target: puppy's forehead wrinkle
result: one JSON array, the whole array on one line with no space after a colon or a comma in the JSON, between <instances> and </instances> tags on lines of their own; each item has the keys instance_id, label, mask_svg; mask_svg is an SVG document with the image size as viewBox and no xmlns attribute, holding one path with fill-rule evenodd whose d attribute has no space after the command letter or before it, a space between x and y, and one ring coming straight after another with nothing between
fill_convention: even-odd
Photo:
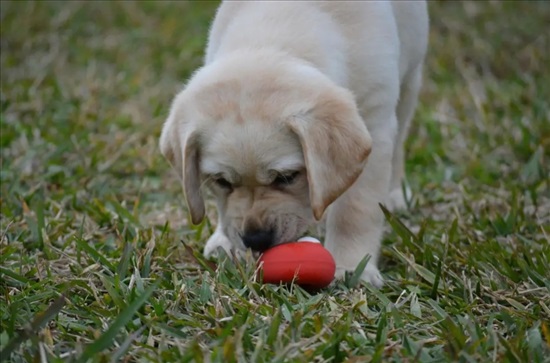
<instances>
[{"instance_id":1,"label":"puppy's forehead wrinkle","mask_svg":"<svg viewBox=\"0 0 550 363\"><path fill-rule=\"evenodd\" d=\"M203 158L200 166L201 174L205 175L209 178L218 178L222 177L232 183L238 183L242 180L239 175L231 165L220 162L214 158Z\"/></svg>"},{"instance_id":2,"label":"puppy's forehead wrinkle","mask_svg":"<svg viewBox=\"0 0 550 363\"><path fill-rule=\"evenodd\" d=\"M293 154L279 158L271 162L266 165L266 169L269 171L280 172L295 171L299 171L304 168L305 162L302 153L297 154Z\"/></svg>"}]
</instances>

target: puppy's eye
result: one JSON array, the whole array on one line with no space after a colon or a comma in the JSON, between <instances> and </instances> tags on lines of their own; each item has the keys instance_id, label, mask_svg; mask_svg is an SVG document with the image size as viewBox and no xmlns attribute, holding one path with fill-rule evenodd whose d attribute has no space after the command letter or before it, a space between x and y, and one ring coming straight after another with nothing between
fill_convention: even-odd
<instances>
[{"instance_id":1,"label":"puppy's eye","mask_svg":"<svg viewBox=\"0 0 550 363\"><path fill-rule=\"evenodd\" d=\"M278 174L272 183L272 185L281 187L282 186L287 186L293 184L296 180L300 173L299 171L294 171L294 172L283 174Z\"/></svg>"},{"instance_id":2,"label":"puppy's eye","mask_svg":"<svg viewBox=\"0 0 550 363\"><path fill-rule=\"evenodd\" d=\"M233 185L228 181L224 178L217 178L216 180L215 178L215 183L222 188L227 189L232 189Z\"/></svg>"}]
</instances>

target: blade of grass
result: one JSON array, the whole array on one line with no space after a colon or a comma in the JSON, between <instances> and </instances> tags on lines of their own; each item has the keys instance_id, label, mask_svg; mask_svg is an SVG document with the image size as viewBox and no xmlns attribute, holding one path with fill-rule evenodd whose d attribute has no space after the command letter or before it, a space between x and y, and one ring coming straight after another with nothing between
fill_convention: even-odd
<instances>
[{"instance_id":1,"label":"blade of grass","mask_svg":"<svg viewBox=\"0 0 550 363\"><path fill-rule=\"evenodd\" d=\"M438 263L435 275L434 281L430 295L431 298L435 300L437 298L437 294L440 280L441 276L442 266L442 262L441 258L438 262Z\"/></svg>"},{"instance_id":2,"label":"blade of grass","mask_svg":"<svg viewBox=\"0 0 550 363\"><path fill-rule=\"evenodd\" d=\"M370 255L366 255L359 263L347 282L347 287L353 287L358 285L362 274L368 263L371 257Z\"/></svg>"},{"instance_id":3,"label":"blade of grass","mask_svg":"<svg viewBox=\"0 0 550 363\"><path fill-rule=\"evenodd\" d=\"M110 261L104 256L91 246L88 243L88 242L83 239L79 238L75 238L78 247L87 252L92 257L97 261L101 262L103 265L107 267L110 272L112 272L116 270L116 269Z\"/></svg>"},{"instance_id":4,"label":"blade of grass","mask_svg":"<svg viewBox=\"0 0 550 363\"><path fill-rule=\"evenodd\" d=\"M387 221L392 227L397 234L401 237L404 242L408 243L409 241L418 242L418 237L404 224L386 208L383 204L379 204L379 205L383 212Z\"/></svg>"},{"instance_id":5,"label":"blade of grass","mask_svg":"<svg viewBox=\"0 0 550 363\"><path fill-rule=\"evenodd\" d=\"M123 218L127 219L129 222L138 227L142 227L140 221L128 210L123 206L113 197L112 199L111 197L110 203L115 210L118 215Z\"/></svg>"},{"instance_id":6,"label":"blade of grass","mask_svg":"<svg viewBox=\"0 0 550 363\"><path fill-rule=\"evenodd\" d=\"M119 263L117 267L117 273L119 276L122 281L126 276L128 269L128 265L133 251L133 247L132 243L126 242L124 246L124 249Z\"/></svg>"},{"instance_id":7,"label":"blade of grass","mask_svg":"<svg viewBox=\"0 0 550 363\"><path fill-rule=\"evenodd\" d=\"M9 358L12 352L22 343L36 334L42 327L56 316L66 304L66 299L64 295L62 295L54 301L46 310L40 313L36 314L30 325L22 330L17 337L13 338L0 353L0 361L2 361Z\"/></svg>"},{"instance_id":8,"label":"blade of grass","mask_svg":"<svg viewBox=\"0 0 550 363\"><path fill-rule=\"evenodd\" d=\"M36 219L37 223L36 228L37 228L36 232L36 236L41 247L42 247L43 243L43 237L42 232L45 227L44 205L44 199L43 195L38 195L38 200L37 205L35 210L36 214Z\"/></svg>"},{"instance_id":9,"label":"blade of grass","mask_svg":"<svg viewBox=\"0 0 550 363\"><path fill-rule=\"evenodd\" d=\"M402 253L398 250L394 248L394 252L395 251L397 256L403 261L410 265L416 273L417 273L430 284L433 286L437 286L435 287L438 288L440 287L434 283L436 278L435 274L423 266L416 263L412 261L408 258Z\"/></svg>"},{"instance_id":10,"label":"blade of grass","mask_svg":"<svg viewBox=\"0 0 550 363\"><path fill-rule=\"evenodd\" d=\"M205 259L200 255L196 254L196 251L185 243L182 239L181 242L183 245L187 253L196 263L205 268L211 273L215 273L217 266L214 262L209 261Z\"/></svg>"},{"instance_id":11,"label":"blade of grass","mask_svg":"<svg viewBox=\"0 0 550 363\"><path fill-rule=\"evenodd\" d=\"M86 348L80 357L75 361L78 363L82 363L86 362L100 352L111 346L119 331L122 328L129 322L140 307L145 303L160 284L160 280L159 280L150 286L125 309L120 314L103 334L95 341L86 347Z\"/></svg>"},{"instance_id":12,"label":"blade of grass","mask_svg":"<svg viewBox=\"0 0 550 363\"><path fill-rule=\"evenodd\" d=\"M3 279L2 275L5 275L23 284L28 284L30 281L26 278L12 271L0 266L0 276Z\"/></svg>"},{"instance_id":13,"label":"blade of grass","mask_svg":"<svg viewBox=\"0 0 550 363\"><path fill-rule=\"evenodd\" d=\"M118 362L119 360L129 348L133 341L139 337L148 325L143 325L136 331L128 336L125 340L111 357L110 361L114 363L114 362Z\"/></svg>"}]
</instances>

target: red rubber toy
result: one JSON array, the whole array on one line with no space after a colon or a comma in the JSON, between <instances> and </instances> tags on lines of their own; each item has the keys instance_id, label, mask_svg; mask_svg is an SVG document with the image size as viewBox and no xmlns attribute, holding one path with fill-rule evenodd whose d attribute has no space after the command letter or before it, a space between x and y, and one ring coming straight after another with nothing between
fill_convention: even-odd
<instances>
[{"instance_id":1,"label":"red rubber toy","mask_svg":"<svg viewBox=\"0 0 550 363\"><path fill-rule=\"evenodd\" d=\"M331 283L334 278L336 268L334 259L328 250L325 249L320 243L312 242L291 242L278 245L264 252L258 261L263 271L263 282L272 284L289 283L293 281L303 287L317 289L326 287Z\"/></svg>"}]
</instances>

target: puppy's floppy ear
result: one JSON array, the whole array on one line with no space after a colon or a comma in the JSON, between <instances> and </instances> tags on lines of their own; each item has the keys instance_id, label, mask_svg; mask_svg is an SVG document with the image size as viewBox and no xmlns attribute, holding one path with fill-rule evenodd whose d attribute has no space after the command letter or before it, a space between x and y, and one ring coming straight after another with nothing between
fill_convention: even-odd
<instances>
[{"instance_id":1,"label":"puppy's floppy ear","mask_svg":"<svg viewBox=\"0 0 550 363\"><path fill-rule=\"evenodd\" d=\"M294 116L288 120L289 127L298 135L302 146L305 160L310 191L310 201L315 218L320 220L328 206L354 183L363 170L371 150L372 140L364 122L359 114L352 94L342 89L333 89L318 98L313 108L303 114Z\"/></svg>"},{"instance_id":2,"label":"puppy's floppy ear","mask_svg":"<svg viewBox=\"0 0 550 363\"><path fill-rule=\"evenodd\" d=\"M204 201L200 192L199 147L199 133L191 127L189 120L184 119L184 113L182 112L179 98L177 97L174 101L169 115L163 127L160 139L160 148L161 152L167 159L175 170L182 181L183 188L189 211L191 215L191 220L193 224L197 224L201 222L205 214L205 208Z\"/></svg>"}]
</instances>

